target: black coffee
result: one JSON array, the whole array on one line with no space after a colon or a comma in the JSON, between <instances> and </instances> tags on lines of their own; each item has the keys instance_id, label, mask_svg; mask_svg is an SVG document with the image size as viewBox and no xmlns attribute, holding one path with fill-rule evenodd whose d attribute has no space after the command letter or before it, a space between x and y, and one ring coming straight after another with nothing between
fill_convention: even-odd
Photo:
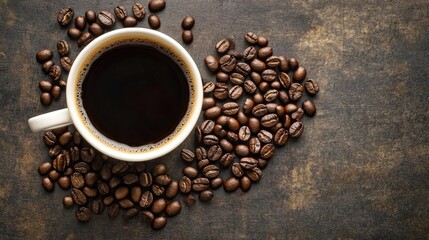
<instances>
[{"instance_id":1,"label":"black coffee","mask_svg":"<svg viewBox=\"0 0 429 240\"><path fill-rule=\"evenodd\" d=\"M168 56L153 47L140 45L124 45L107 51L101 55L91 66L84 80L82 88L82 97L83 105L91 122L97 130L112 140L132 146L138 146L157 142L173 132L185 114L188 106L189 94L187 79L181 67Z\"/></svg>"}]
</instances>

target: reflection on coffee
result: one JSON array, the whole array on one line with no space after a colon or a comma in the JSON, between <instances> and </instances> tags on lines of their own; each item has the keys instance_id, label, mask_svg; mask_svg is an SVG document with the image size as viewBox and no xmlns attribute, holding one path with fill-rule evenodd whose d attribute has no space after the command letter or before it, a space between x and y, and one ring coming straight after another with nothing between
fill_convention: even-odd
<instances>
[{"instance_id":1,"label":"reflection on coffee","mask_svg":"<svg viewBox=\"0 0 429 240\"><path fill-rule=\"evenodd\" d=\"M172 133L186 113L189 100L189 88L186 76L181 67L174 60L154 47L136 44L138 45L123 45L109 50L103 53L93 62L84 79L82 87L82 102L89 119L96 129L108 138L132 146L139 146L158 142Z\"/></svg>"}]
</instances>

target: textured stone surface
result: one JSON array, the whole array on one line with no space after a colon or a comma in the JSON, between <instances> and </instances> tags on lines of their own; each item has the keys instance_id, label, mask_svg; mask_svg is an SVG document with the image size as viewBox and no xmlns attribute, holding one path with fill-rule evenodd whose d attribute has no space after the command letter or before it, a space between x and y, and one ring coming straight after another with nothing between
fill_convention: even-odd
<instances>
[{"instance_id":1,"label":"textured stone surface","mask_svg":"<svg viewBox=\"0 0 429 240\"><path fill-rule=\"evenodd\" d=\"M64 94L47 109L39 104L38 81L45 78L35 58L36 51L41 48L55 49L56 40L67 39L66 32L56 21L56 15L60 8L69 5L75 9L75 16L82 15L88 7L98 11L112 9L120 3L130 9L133 1L41 1L33 0L23 1L1 0L0 8L0 239L81 239L87 236L98 239L121 238L234 239L413 239L427 239L429 235L429 47L429 2L424 0L410 1L243 1L214 0L168 1L166 9L158 14L162 22L160 30L181 42L181 21L185 15L193 15L196 20L193 44L185 46L197 63L204 78L214 79L204 65L205 54L215 54L214 45L222 38L228 37L236 39L238 48L244 49L244 34L250 31L267 36L276 53L297 58L308 71L308 76L319 82L321 90L315 99L318 110L316 118L304 120L306 127L303 137L291 141L277 153L263 173L262 180L247 193L237 192L228 194L218 189L212 202L185 207L179 216L171 219L164 230L156 233L138 220L125 222L120 218L111 220L105 216L96 216L87 224L80 224L74 218L74 210L62 209L62 198L67 193L58 188L51 194L43 190L37 170L38 165L49 158L40 135L31 133L25 121L32 116L65 107ZM183 166L178 150L152 163L165 162L174 177L178 177ZM77 45L71 42L72 58L77 54ZM180 147L191 147L194 141L190 138ZM137 26L148 27L147 18Z\"/></svg>"}]
</instances>

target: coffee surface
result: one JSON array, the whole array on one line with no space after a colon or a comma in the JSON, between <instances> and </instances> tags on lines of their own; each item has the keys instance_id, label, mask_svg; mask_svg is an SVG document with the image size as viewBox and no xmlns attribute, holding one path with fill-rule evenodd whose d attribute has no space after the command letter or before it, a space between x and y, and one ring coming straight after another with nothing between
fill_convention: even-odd
<instances>
[{"instance_id":1,"label":"coffee surface","mask_svg":"<svg viewBox=\"0 0 429 240\"><path fill-rule=\"evenodd\" d=\"M189 99L189 89L186 77L181 67L172 59L154 47L139 45L125 45L108 50L101 55L93 63L87 73L82 86L82 100L84 108L91 122L97 130L110 139L132 146L138 146L158 142L172 133L186 113Z\"/></svg>"}]
</instances>

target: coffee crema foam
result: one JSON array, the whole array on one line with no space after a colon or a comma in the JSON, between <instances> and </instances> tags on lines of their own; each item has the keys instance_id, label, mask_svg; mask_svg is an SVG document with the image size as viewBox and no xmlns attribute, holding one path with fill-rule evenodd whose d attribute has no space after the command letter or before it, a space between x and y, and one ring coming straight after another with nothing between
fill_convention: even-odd
<instances>
[{"instance_id":1,"label":"coffee crema foam","mask_svg":"<svg viewBox=\"0 0 429 240\"><path fill-rule=\"evenodd\" d=\"M188 66L183 61L179 55L172 50L165 46L160 46L160 44L152 41L139 38L134 39L113 39L103 44L103 46L98 46L98 50L93 51L90 55L85 57L83 66L78 66L80 70L78 78L75 85L76 97L75 102L76 102L80 117L84 125L93 137L103 144L114 150L126 153L144 153L159 149L173 141L181 132L186 125L190 120L191 114L194 109L195 102L197 101L195 91L195 84L192 79L197 79L192 74ZM189 95L188 106L184 116L179 123L173 132L165 138L158 142L140 146L132 146L109 139L96 129L91 122L83 106L82 97L82 86L85 79L86 75L94 61L105 52L116 47L124 46L125 45L143 45L153 47L170 58L178 64L186 77L189 89Z\"/></svg>"}]
</instances>

